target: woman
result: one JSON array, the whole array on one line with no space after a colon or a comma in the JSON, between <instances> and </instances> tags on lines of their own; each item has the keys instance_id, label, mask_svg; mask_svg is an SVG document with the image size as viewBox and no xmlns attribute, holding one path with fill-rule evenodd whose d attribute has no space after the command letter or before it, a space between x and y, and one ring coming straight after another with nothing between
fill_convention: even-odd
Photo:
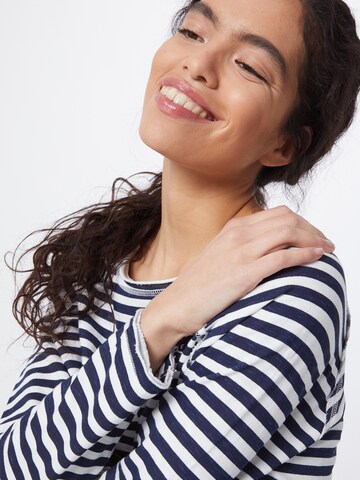
<instances>
[{"instance_id":1,"label":"woman","mask_svg":"<svg viewBox=\"0 0 360 480\"><path fill-rule=\"evenodd\" d=\"M36 338L40 348L29 361L10 400L1 424L1 479L120 479L124 478L185 479L251 479L330 478L344 418L343 371L348 330L344 280L341 266L332 252L334 247L320 232L284 207L266 210L262 191L273 180L293 185L323 157L352 121L359 84L360 44L350 11L341 0L251 0L216 0L190 1L175 19L174 34L156 53L145 96L140 132L144 142L164 156L164 168L145 192L133 188L125 199L113 199L109 204L95 206L57 224L35 251L34 268L15 300L14 308L25 330Z\"/></svg>"}]
</instances>

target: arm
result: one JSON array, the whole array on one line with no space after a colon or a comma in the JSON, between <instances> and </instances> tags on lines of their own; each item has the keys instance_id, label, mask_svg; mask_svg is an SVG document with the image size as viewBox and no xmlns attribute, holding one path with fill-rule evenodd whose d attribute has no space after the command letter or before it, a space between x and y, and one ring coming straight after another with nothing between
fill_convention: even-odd
<instances>
[{"instance_id":1,"label":"arm","mask_svg":"<svg viewBox=\"0 0 360 480\"><path fill-rule=\"evenodd\" d=\"M139 320L138 315L125 326L112 334L95 352L83 366L75 347L62 348L49 347L34 357L26 367L4 414L0 430L0 476L1 480L40 479L61 479L96 478L102 470L118 440L134 415L146 401L169 388L173 373L173 367L169 368L164 383L155 377L142 353L144 349L139 336Z\"/></svg>"},{"instance_id":2,"label":"arm","mask_svg":"<svg viewBox=\"0 0 360 480\"><path fill-rule=\"evenodd\" d=\"M163 384L151 372L150 363L155 371L180 337L191 335L222 310L256 286L265 276L287 266L313 260L320 255L310 245L324 245L323 237L317 234L314 228L303 222L299 229L283 229L277 235L278 226L284 224L282 210L275 210L253 215L248 218L231 220L194 264L178 277L177 281L154 299L145 310L142 326L151 359L142 356L146 349L145 343L139 334L139 318L134 319L128 326L112 334L93 354L86 364L73 373L68 372L63 358L58 358L56 352L46 359L45 381L42 382L41 364L33 364L31 374L25 376L18 390L19 396L23 395L22 388L29 388L31 393L25 405L15 399L4 419L0 447L3 460L1 479L21 478L21 471L28 473L32 478L53 479L60 477L73 479L86 471L92 479L106 462L117 440L132 417L146 401L167 390L171 384L172 367L168 372ZM252 244L271 227L276 234L266 236L265 248ZM290 244L304 247L291 252L280 250ZM228 268L220 283L217 276L224 263ZM29 445L36 445L34 460L29 453ZM33 389L41 385L41 394L34 394ZM161 343L159 343L156 331L161 333ZM66 432L65 442L60 432ZM239 232L242 243L238 244ZM34 374L36 383L31 384ZM118 432L114 439L112 432ZM54 371L62 373L54 376Z\"/></svg>"},{"instance_id":3,"label":"arm","mask_svg":"<svg viewBox=\"0 0 360 480\"><path fill-rule=\"evenodd\" d=\"M299 267L271 279L231 307L206 327L207 336L184 369L184 382L164 393L159 405L145 421L139 434L139 446L111 470L103 474L101 480L115 480L135 478L148 479L232 479L241 473L241 478L263 478L295 456L301 455L318 440L322 439L321 454L330 458L334 453L334 437L325 438L332 393L340 379L339 374L344 355L346 304L344 294L344 280L335 259L327 257L311 266ZM308 472L304 478L317 475L316 466L322 459L314 454L307 466ZM331 474L331 461L323 468L323 476ZM301 457L306 465L307 458Z\"/></svg>"},{"instance_id":4,"label":"arm","mask_svg":"<svg viewBox=\"0 0 360 480\"><path fill-rule=\"evenodd\" d=\"M321 257L325 251L332 252L335 246L318 230L301 217L293 213L286 207L278 207L245 217L233 217L195 260L186 266L172 284L152 300L142 314L141 326L145 337L153 370L156 371L169 351L169 346L174 345L178 339L195 333L219 313L248 293L267 277L286 268L313 262Z\"/></svg>"}]
</instances>

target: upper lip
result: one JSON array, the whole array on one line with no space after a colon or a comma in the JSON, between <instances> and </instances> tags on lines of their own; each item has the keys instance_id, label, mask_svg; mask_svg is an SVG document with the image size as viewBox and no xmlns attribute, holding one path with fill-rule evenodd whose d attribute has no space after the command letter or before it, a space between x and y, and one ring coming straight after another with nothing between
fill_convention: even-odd
<instances>
[{"instance_id":1,"label":"upper lip","mask_svg":"<svg viewBox=\"0 0 360 480\"><path fill-rule=\"evenodd\" d=\"M217 120L216 116L211 110L206 101L201 94L191 87L190 84L183 80L172 77L168 77L162 80L161 87L165 86L174 87L185 94L197 104L213 116L214 120Z\"/></svg>"}]
</instances>

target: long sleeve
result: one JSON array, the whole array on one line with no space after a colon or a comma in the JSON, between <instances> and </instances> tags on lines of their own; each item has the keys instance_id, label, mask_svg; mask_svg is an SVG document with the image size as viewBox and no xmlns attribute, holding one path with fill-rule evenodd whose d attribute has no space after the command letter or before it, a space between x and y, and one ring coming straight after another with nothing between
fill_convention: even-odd
<instances>
[{"instance_id":1,"label":"long sleeve","mask_svg":"<svg viewBox=\"0 0 360 480\"><path fill-rule=\"evenodd\" d=\"M110 335L80 368L75 355L70 353L75 347L48 348L34 356L26 367L9 402L0 427L0 476L2 480L54 479L97 478L107 462L118 440L134 415L144 403L169 387L173 373L171 362L163 382L153 375L139 335L139 314L135 316L129 323Z\"/></svg>"},{"instance_id":2,"label":"long sleeve","mask_svg":"<svg viewBox=\"0 0 360 480\"><path fill-rule=\"evenodd\" d=\"M344 351L347 333L347 318L344 281L338 262L329 256L314 266L300 267L274 277L204 327L203 338L183 372L185 381L164 393L158 406L148 417L138 438L139 446L111 469L101 476L101 480L140 479L177 479L196 480L255 479L330 478L344 410L343 391Z\"/></svg>"},{"instance_id":3,"label":"long sleeve","mask_svg":"<svg viewBox=\"0 0 360 480\"><path fill-rule=\"evenodd\" d=\"M235 479L294 480L316 478L330 478L342 425L344 406L343 388L345 348L348 331L345 285L341 267L335 256L325 255L322 260L311 265L289 269L269 278L247 295L214 318L167 358L157 378L152 375L139 323L139 312L97 347L91 347L88 361L80 367L65 352L53 351L51 359L39 357L36 363L29 363L5 414L0 442L2 458L0 476L2 480L34 479L169 480L218 480ZM113 295L120 316L133 315L135 307L141 309L154 293L154 285L138 285L119 279ZM107 460L136 413L135 447L110 468ZM95 323L89 322L82 346L90 345ZM45 375L42 381L41 361L45 361ZM47 371L51 368L57 372L56 380ZM30 398L23 406L21 397ZM42 392L37 399L37 388Z\"/></svg>"}]
</instances>

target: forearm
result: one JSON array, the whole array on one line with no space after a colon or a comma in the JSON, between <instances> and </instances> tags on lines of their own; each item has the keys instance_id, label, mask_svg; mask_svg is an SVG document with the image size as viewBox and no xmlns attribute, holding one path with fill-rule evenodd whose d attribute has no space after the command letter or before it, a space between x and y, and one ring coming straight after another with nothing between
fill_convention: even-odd
<instances>
[{"instance_id":1,"label":"forearm","mask_svg":"<svg viewBox=\"0 0 360 480\"><path fill-rule=\"evenodd\" d=\"M323 235L302 219L293 215L287 208L281 207L245 217L233 217L212 240L203 251L183 268L176 279L150 302L144 310L141 325L149 352L151 368L155 373L166 357L181 338L194 334L218 314L249 293L266 278L280 271L294 266L311 263L319 259L326 252L331 252L335 248L325 239Z\"/></svg>"},{"instance_id":2,"label":"forearm","mask_svg":"<svg viewBox=\"0 0 360 480\"><path fill-rule=\"evenodd\" d=\"M343 320L344 288L339 272L328 263L320 261L317 266L299 268L288 275L280 275L265 282L253 295L241 300L214 320L209 328L206 340L197 346L189 342L180 361L181 374L151 412L147 411L138 431L138 446L117 464L101 476L101 480L124 480L128 478L177 479L236 478L254 472L254 464L263 479L279 469L295 471L305 478L314 477L322 470L330 476L334 457L334 438L341 430L341 424L332 430L333 438L324 428L327 421L327 404L339 375L335 366L338 362L336 350ZM326 454L326 466L322 458L313 456L313 451L320 443ZM285 446L279 455L278 439L282 439ZM342 405L333 422L342 419ZM336 277L329 283L330 270ZM293 430L300 421L302 428ZM330 363L324 364L326 356ZM294 443L287 443L290 437Z\"/></svg>"},{"instance_id":3,"label":"forearm","mask_svg":"<svg viewBox=\"0 0 360 480\"><path fill-rule=\"evenodd\" d=\"M170 387L172 371L170 367L164 383L150 374L146 360L142 354L143 350L137 316L124 329L113 333L94 353L84 365L79 367L77 372L70 376L62 364L62 358L55 353L49 356L44 354L30 364L24 376L23 382L28 390L26 396L20 397L4 416L0 432L0 458L6 459L5 463L0 462L0 478L6 480L20 478L20 472L25 471L25 478L39 478L50 480L61 478L78 478L86 472L89 478L97 478L123 431L127 428L132 417L145 402ZM27 453L32 450L36 450L36 454L29 463ZM39 364L42 370L37 377L33 376ZM22 398L31 407L25 411ZM46 380L50 387L45 390L44 384ZM53 373L58 366L59 374ZM39 388L44 397L40 399Z\"/></svg>"},{"instance_id":4,"label":"forearm","mask_svg":"<svg viewBox=\"0 0 360 480\"><path fill-rule=\"evenodd\" d=\"M152 372L155 374L166 358L179 340L185 336L182 332L176 330L171 320L170 314L167 319L166 317L165 308L161 308L159 299L155 298L143 311L141 316L140 327L143 334L147 349Z\"/></svg>"}]
</instances>

